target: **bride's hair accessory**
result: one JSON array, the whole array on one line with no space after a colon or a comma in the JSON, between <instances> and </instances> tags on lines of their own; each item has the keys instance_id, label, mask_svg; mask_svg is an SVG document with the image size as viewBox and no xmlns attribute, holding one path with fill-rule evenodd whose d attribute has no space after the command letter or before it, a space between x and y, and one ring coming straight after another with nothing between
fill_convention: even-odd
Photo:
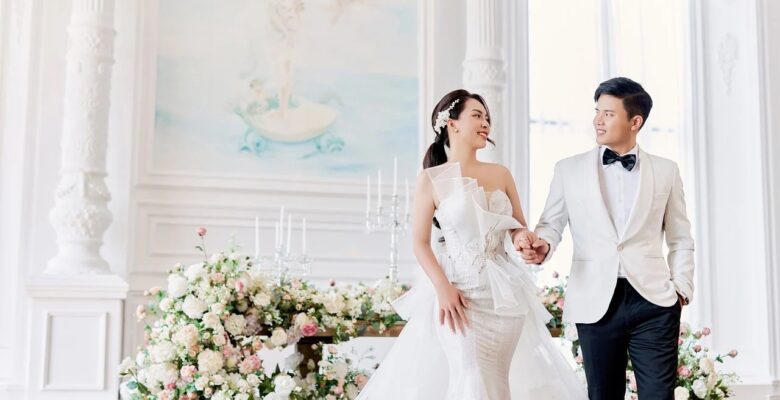
<instances>
[{"instance_id":1,"label":"bride's hair accessory","mask_svg":"<svg viewBox=\"0 0 780 400\"><path fill-rule=\"evenodd\" d=\"M448 108L444 110L439 112L436 119L434 127L434 131L438 134L440 134L442 129L446 126L448 121L451 117L450 118L450 113L454 107L461 99L456 99L450 104Z\"/></svg>"}]
</instances>

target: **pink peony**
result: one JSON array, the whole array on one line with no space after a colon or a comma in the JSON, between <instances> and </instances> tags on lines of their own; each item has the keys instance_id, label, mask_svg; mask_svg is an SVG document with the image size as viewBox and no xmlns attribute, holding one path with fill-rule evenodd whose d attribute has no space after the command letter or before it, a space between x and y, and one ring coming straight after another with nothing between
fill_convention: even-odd
<instances>
[{"instance_id":1,"label":"pink peony","mask_svg":"<svg viewBox=\"0 0 780 400\"><path fill-rule=\"evenodd\" d=\"M203 237L206 235L207 231L208 230L204 227L199 227L196 229L196 233L201 237Z\"/></svg>"},{"instance_id":2,"label":"pink peony","mask_svg":"<svg viewBox=\"0 0 780 400\"><path fill-rule=\"evenodd\" d=\"M301 329L301 333L305 336L312 336L316 335L319 329L317 324L312 322L311 323L307 323L303 325Z\"/></svg>"},{"instance_id":3,"label":"pink peony","mask_svg":"<svg viewBox=\"0 0 780 400\"><path fill-rule=\"evenodd\" d=\"M690 370L687 366L683 365L684 366L680 366L677 370L677 374L680 376L684 377L688 377L691 375L691 371Z\"/></svg>"}]
</instances>

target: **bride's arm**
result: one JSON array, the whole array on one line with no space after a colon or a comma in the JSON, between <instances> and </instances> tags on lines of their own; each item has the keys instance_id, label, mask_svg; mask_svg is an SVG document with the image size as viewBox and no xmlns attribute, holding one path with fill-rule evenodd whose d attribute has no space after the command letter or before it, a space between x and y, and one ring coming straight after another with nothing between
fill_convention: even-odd
<instances>
[{"instance_id":1,"label":"bride's arm","mask_svg":"<svg viewBox=\"0 0 780 400\"><path fill-rule=\"evenodd\" d=\"M453 331L457 328L463 331L464 326L468 324L464 309L468 307L468 302L461 292L450 283L434 253L431 244L431 233L432 221L435 210L435 196L432 184L425 171L422 171L418 177L415 190L412 224L412 242L414 254L418 262L435 287L439 301L439 317L441 325L446 320Z\"/></svg>"},{"instance_id":2,"label":"bride's arm","mask_svg":"<svg viewBox=\"0 0 780 400\"><path fill-rule=\"evenodd\" d=\"M511 203L513 212L513 217L523 226L519 228L513 229L510 233L511 239L517 250L520 250L521 242L525 243L529 247L536 239L535 233L527 228L527 223L525 219L514 179L509 170L501 165L504 177L504 185L505 191Z\"/></svg>"}]
</instances>

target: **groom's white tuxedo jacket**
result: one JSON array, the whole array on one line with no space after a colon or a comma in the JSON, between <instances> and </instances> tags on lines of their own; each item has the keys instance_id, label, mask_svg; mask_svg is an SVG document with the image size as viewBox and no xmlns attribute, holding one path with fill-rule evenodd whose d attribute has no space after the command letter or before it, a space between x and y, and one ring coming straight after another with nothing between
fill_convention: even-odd
<instances>
[{"instance_id":1,"label":"groom's white tuxedo jacket","mask_svg":"<svg viewBox=\"0 0 780 400\"><path fill-rule=\"evenodd\" d=\"M631 285L647 300L657 305L667 307L676 304L678 293L690 300L693 294L694 242L690 234L690 225L686 212L683 189L678 167L673 161L649 154L638 148L639 180L637 197L623 232L617 232L603 200L598 168L601 168L600 151L598 147L590 151L559 161L556 165L549 195L535 232L550 244L550 250L544 261L548 260L560 242L565 226L569 224L573 240L573 259L567 288L563 319L568 322L581 323L594 323L601 319L607 310L615 288L620 264ZM668 257L664 259L662 249L664 235L668 248Z\"/></svg>"}]
</instances>

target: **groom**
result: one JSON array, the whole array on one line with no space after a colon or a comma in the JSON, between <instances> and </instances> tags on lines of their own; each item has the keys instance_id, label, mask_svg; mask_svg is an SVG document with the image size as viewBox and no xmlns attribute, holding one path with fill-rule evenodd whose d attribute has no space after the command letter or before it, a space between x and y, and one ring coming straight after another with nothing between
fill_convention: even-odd
<instances>
[{"instance_id":1,"label":"groom","mask_svg":"<svg viewBox=\"0 0 780 400\"><path fill-rule=\"evenodd\" d=\"M619 77L602 82L595 91L596 108L593 121L598 148L557 162L545 209L535 230L538 237L533 243L518 246L526 262L538 264L548 261L560 241L565 225L570 225L574 249L563 320L576 323L582 350L590 400L619 400L624 398L628 356L634 368L640 400L672 400L675 386L681 308L691 300L693 292L694 249L679 170L674 162L645 152L636 145L637 136L647 119L652 106L651 98L641 85L627 78ZM669 256L664 260L661 245L665 237Z\"/></svg>"}]
</instances>

